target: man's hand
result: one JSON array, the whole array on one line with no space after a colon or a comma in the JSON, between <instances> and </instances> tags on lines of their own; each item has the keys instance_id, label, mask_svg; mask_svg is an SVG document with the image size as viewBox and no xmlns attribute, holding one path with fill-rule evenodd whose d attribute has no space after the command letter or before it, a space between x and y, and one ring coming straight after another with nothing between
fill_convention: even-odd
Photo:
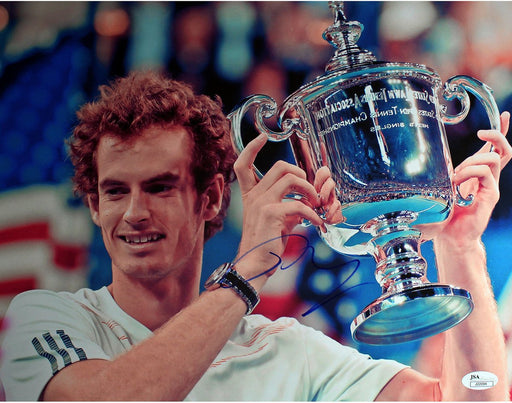
<instances>
[{"instance_id":1,"label":"man's hand","mask_svg":"<svg viewBox=\"0 0 512 403\"><path fill-rule=\"evenodd\" d=\"M248 271L244 275L250 278L265 273L268 277L273 273L273 269L279 262L289 237L296 225L306 220L323 229L324 222L332 223L341 221L340 203L335 196L335 185L327 167L322 167L317 173L314 184L308 182L304 171L295 165L280 160L259 180L255 174L253 167L255 158L268 139L262 134L247 145L235 163L234 169L238 179L243 203L243 230L239 253L236 261L238 267L246 265ZM325 218L319 216L319 212L325 212ZM290 199L289 195L299 195Z\"/></svg>"},{"instance_id":2,"label":"man's hand","mask_svg":"<svg viewBox=\"0 0 512 403\"><path fill-rule=\"evenodd\" d=\"M461 193L465 196L471 194L475 197L473 203L466 207L455 206L452 216L439 237L455 239L461 243L468 243L479 240L485 229L494 208L499 199L499 179L501 171L512 157L512 148L505 136L508 132L510 115L507 111L501 114L501 133L496 130L479 130L478 137L482 140L487 142L478 152L469 157L456 167L453 181L455 185L460 185ZM490 144L494 145L494 151L490 151Z\"/></svg>"}]
</instances>

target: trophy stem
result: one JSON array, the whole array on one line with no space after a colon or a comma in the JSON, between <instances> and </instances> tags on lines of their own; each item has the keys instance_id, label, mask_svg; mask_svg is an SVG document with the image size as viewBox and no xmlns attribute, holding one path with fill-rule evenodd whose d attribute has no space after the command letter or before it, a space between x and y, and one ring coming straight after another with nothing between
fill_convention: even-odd
<instances>
[{"instance_id":1,"label":"trophy stem","mask_svg":"<svg viewBox=\"0 0 512 403\"><path fill-rule=\"evenodd\" d=\"M421 255L420 251L421 233L411 228L410 224L417 219L417 213L406 211L400 211L379 216L365 225L362 230L370 233L374 236L373 241L375 246L373 256L376 261L376 268L375 275L377 282L381 285L383 293L395 293L428 283L426 276L427 262Z\"/></svg>"}]
</instances>

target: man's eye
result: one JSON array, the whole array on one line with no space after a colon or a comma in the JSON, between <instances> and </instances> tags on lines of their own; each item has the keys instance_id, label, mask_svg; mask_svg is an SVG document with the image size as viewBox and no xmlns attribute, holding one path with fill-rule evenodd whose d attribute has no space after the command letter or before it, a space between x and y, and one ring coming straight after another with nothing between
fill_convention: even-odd
<instances>
[{"instance_id":1,"label":"man's eye","mask_svg":"<svg viewBox=\"0 0 512 403\"><path fill-rule=\"evenodd\" d=\"M172 189L172 186L165 184L155 184L148 186L148 187L147 191L150 193L161 193L166 192Z\"/></svg>"},{"instance_id":2,"label":"man's eye","mask_svg":"<svg viewBox=\"0 0 512 403\"><path fill-rule=\"evenodd\" d=\"M127 190L123 188L110 188L105 191L105 192L107 195L114 196L125 194L127 193Z\"/></svg>"}]
</instances>

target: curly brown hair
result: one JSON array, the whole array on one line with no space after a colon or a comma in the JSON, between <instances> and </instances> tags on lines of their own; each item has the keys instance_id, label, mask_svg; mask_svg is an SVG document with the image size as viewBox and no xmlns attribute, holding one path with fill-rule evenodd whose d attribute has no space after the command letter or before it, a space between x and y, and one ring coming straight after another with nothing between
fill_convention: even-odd
<instances>
[{"instance_id":1,"label":"curly brown hair","mask_svg":"<svg viewBox=\"0 0 512 403\"><path fill-rule=\"evenodd\" d=\"M184 127L193 139L194 145L191 168L198 194L202 194L208 187L217 173L221 173L226 183L221 210L213 220L206 222L205 229L205 241L209 239L222 228L223 223L230 200L230 184L234 179L233 164L236 158L229 135L229 123L222 110L222 103L219 97L212 99L204 95L196 95L188 84L168 78L162 73L151 71L131 72L127 77L116 79L108 85L99 86L100 95L97 100L83 105L77 113L78 122L68 142L70 157L75 169L73 180L75 192L87 201L86 195L98 196L98 176L96 162L96 153L100 138L106 134L117 136L121 139L129 139L139 135L145 129L154 125L175 125Z\"/></svg>"}]
</instances>

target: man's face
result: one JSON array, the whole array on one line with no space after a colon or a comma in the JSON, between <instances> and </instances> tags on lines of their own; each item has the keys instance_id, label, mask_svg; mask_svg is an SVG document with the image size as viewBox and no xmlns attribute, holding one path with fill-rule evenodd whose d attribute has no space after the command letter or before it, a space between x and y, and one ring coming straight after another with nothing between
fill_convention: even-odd
<instances>
[{"instance_id":1,"label":"man's face","mask_svg":"<svg viewBox=\"0 0 512 403\"><path fill-rule=\"evenodd\" d=\"M98 202L90 199L91 211L94 222L101 228L104 242L113 263L113 269L132 277L144 279L159 279L170 273L180 274L200 259L203 245L204 221L209 217L203 200L197 194L190 168L192 148L192 141L183 127L160 128L152 127L143 131L141 136L124 143L113 136L104 136L100 141L97 152L98 190Z\"/></svg>"}]
</instances>

